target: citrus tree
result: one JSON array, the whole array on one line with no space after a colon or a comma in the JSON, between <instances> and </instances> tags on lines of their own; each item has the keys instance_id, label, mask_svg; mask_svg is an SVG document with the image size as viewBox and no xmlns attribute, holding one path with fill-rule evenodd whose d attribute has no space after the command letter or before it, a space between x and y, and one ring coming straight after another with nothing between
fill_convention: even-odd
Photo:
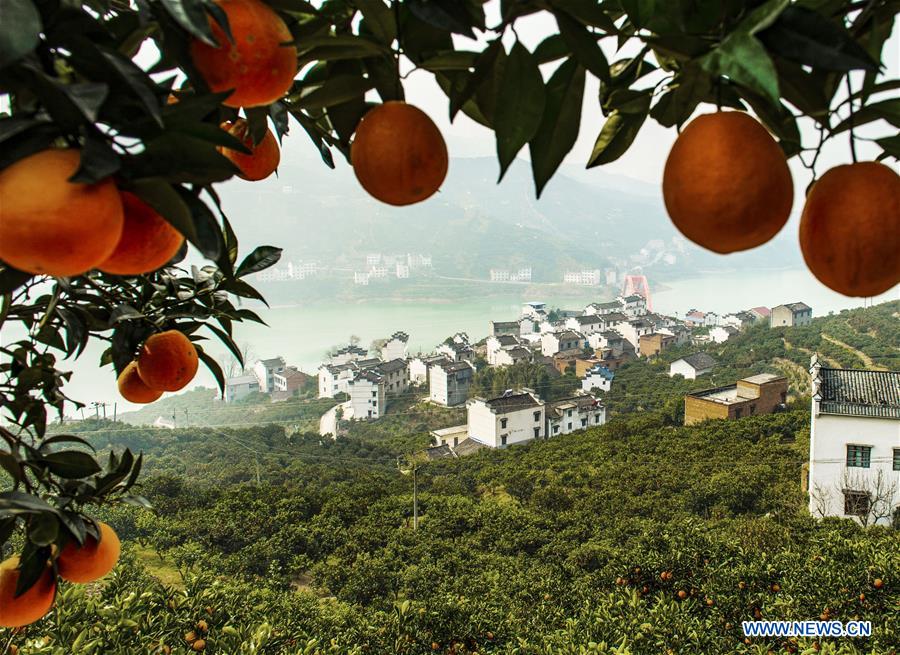
<instances>
[{"instance_id":1,"label":"citrus tree","mask_svg":"<svg viewBox=\"0 0 900 655\"><path fill-rule=\"evenodd\" d=\"M262 299L245 277L278 261L278 248L260 247L243 258L214 186L234 176L259 181L275 171L289 126L303 131L329 167L337 154L349 159L362 186L379 200L399 206L425 200L439 188L447 172L449 152L430 117L404 101L403 79L413 70L429 73L447 96L450 119L462 112L494 133L501 177L526 145L539 195L577 139L587 75L599 79L598 103L606 118L586 166L605 165L623 156L648 118L670 128L687 124L667 163L662 192L672 220L690 239L722 253L761 245L782 228L793 205L793 185L785 159L799 156L816 175L816 158L826 140L848 136L850 165L827 172L812 189L801 223L801 245L811 270L829 286L849 295L873 295L900 280L900 179L887 165L854 161L858 127L884 127L875 139L882 160L900 156L900 101L890 95L900 81L883 77L882 52L900 6L896 0L505 0L488 6L477 0L270 0L94 0L78 3L49 0L0 0L0 96L0 322L11 337L0 346L0 405L7 423L1 430L0 464L11 480L0 494L0 545L15 542L21 555L0 571L0 600L32 592L32 615L0 618L11 625L31 620L52 602L56 573L79 552L109 542L88 508L115 500L143 503L133 492L142 459L127 450L100 464L77 436L45 434L49 409L62 413L68 401L60 358L78 358L92 339L108 342L99 364L114 368L123 397L143 403L185 386L203 361L223 386L223 373L203 347L203 339L217 338L241 360L231 336L234 321L261 321L239 298ZM556 28L533 50L518 39L517 20L543 13ZM798 123L814 125L818 141L804 144ZM185 264L187 243L206 263Z\"/></svg>"}]
</instances>

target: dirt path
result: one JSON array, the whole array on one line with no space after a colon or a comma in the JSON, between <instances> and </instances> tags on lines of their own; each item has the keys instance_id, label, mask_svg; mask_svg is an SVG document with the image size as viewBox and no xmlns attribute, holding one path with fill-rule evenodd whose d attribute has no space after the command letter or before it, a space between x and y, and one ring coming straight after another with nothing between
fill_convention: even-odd
<instances>
[{"instance_id":1,"label":"dirt path","mask_svg":"<svg viewBox=\"0 0 900 655\"><path fill-rule=\"evenodd\" d=\"M824 333L821 334L823 339L845 349L858 357L865 364L866 368L877 370L888 370L885 367L875 364L873 360L865 353L839 340Z\"/></svg>"},{"instance_id":2,"label":"dirt path","mask_svg":"<svg viewBox=\"0 0 900 655\"><path fill-rule=\"evenodd\" d=\"M790 360L777 357L773 359L773 363L784 372L788 379L790 385L801 393L806 393L809 387L808 372L800 365Z\"/></svg>"},{"instance_id":3,"label":"dirt path","mask_svg":"<svg viewBox=\"0 0 900 655\"><path fill-rule=\"evenodd\" d=\"M814 352L806 348L798 346L795 346L785 339L783 338L784 347L787 351L795 349L807 355L811 358ZM828 366L834 368L841 368L840 364L834 360L823 355L824 354L819 353L819 359L824 362Z\"/></svg>"}]
</instances>

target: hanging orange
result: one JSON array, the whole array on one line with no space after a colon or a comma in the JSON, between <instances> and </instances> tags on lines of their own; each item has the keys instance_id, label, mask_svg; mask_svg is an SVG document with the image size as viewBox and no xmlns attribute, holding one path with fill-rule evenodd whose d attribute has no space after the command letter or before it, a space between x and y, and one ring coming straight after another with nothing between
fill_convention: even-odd
<instances>
[{"instance_id":1,"label":"hanging orange","mask_svg":"<svg viewBox=\"0 0 900 655\"><path fill-rule=\"evenodd\" d=\"M19 563L19 556L13 556L0 563L0 628L16 628L31 624L44 616L51 608L55 597L56 587L56 580L49 565L36 583L19 597L14 596L20 573L18 569Z\"/></svg>"},{"instance_id":2,"label":"hanging orange","mask_svg":"<svg viewBox=\"0 0 900 655\"><path fill-rule=\"evenodd\" d=\"M448 168L448 154L445 142L439 130L429 116L416 107L403 102L391 101L375 107L365 114L357 127L351 150L351 161L358 181L369 194L385 203L398 206L408 205L427 199L439 189L446 176Z\"/></svg>"},{"instance_id":3,"label":"hanging orange","mask_svg":"<svg viewBox=\"0 0 900 655\"><path fill-rule=\"evenodd\" d=\"M280 161L280 151L277 140L271 130L267 129L264 137L258 144L254 145L249 130L249 126L246 120L238 119L233 122L222 123L221 128L240 140L251 152L247 154L239 151L223 147L217 148L221 153L235 164L240 171L239 176L245 180L258 181L266 178L276 171Z\"/></svg>"},{"instance_id":4,"label":"hanging orange","mask_svg":"<svg viewBox=\"0 0 900 655\"><path fill-rule=\"evenodd\" d=\"M183 236L167 221L152 208L137 196L124 190L121 194L124 213L124 225L121 237L112 254L96 267L102 271L120 275L138 275L155 271L170 261L178 252L184 242Z\"/></svg>"},{"instance_id":5,"label":"hanging orange","mask_svg":"<svg viewBox=\"0 0 900 655\"><path fill-rule=\"evenodd\" d=\"M137 362L131 361L118 377L117 382L118 389L120 394L124 399L134 403L143 404L151 403L157 400L162 396L163 392L151 389L146 385L140 377L137 368Z\"/></svg>"},{"instance_id":6,"label":"hanging orange","mask_svg":"<svg viewBox=\"0 0 900 655\"><path fill-rule=\"evenodd\" d=\"M783 151L765 128L755 119L743 112L731 111L702 115L690 122L676 139L665 165L662 188L666 208L673 223L688 239L714 252L727 253L754 248L766 242L779 232L788 219L793 203L793 184Z\"/></svg>"},{"instance_id":7,"label":"hanging orange","mask_svg":"<svg viewBox=\"0 0 900 655\"><path fill-rule=\"evenodd\" d=\"M178 391L188 384L196 374L199 364L199 359L196 349L188 338L182 333L175 329L149 336L141 348L136 361L138 374L145 385L152 390L163 391Z\"/></svg>"},{"instance_id":8,"label":"hanging orange","mask_svg":"<svg viewBox=\"0 0 900 655\"><path fill-rule=\"evenodd\" d=\"M801 249L808 268L826 286L847 296L871 297L887 291L900 282L900 176L889 167L877 162L860 162L835 167L827 171L810 189L801 218L799 234Z\"/></svg>"},{"instance_id":9,"label":"hanging orange","mask_svg":"<svg viewBox=\"0 0 900 655\"><path fill-rule=\"evenodd\" d=\"M65 580L76 583L88 583L100 579L111 571L118 561L121 549L121 544L116 532L107 524L100 521L100 541L89 535L82 546L71 540L62 550L56 562L59 575Z\"/></svg>"}]
</instances>

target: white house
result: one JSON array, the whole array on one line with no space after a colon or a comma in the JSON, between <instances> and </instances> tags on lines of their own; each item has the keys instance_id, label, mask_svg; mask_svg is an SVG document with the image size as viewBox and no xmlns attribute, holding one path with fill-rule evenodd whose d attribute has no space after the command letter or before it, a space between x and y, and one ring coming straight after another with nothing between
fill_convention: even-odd
<instances>
[{"instance_id":1,"label":"white house","mask_svg":"<svg viewBox=\"0 0 900 655\"><path fill-rule=\"evenodd\" d=\"M708 334L710 340L716 343L723 343L739 333L739 329L731 325L719 325L709 329Z\"/></svg>"},{"instance_id":2,"label":"white house","mask_svg":"<svg viewBox=\"0 0 900 655\"><path fill-rule=\"evenodd\" d=\"M812 395L810 449L808 473L809 510L815 517L832 516L852 518L864 524L878 523L889 526L900 509L900 372L888 371L832 369L821 366L814 354L811 364Z\"/></svg>"},{"instance_id":3,"label":"white house","mask_svg":"<svg viewBox=\"0 0 900 655\"><path fill-rule=\"evenodd\" d=\"M605 366L599 363L586 371L582 381L581 387L583 391L588 392L598 389L607 392L611 389L611 384L615 374Z\"/></svg>"},{"instance_id":4,"label":"white house","mask_svg":"<svg viewBox=\"0 0 900 655\"><path fill-rule=\"evenodd\" d=\"M568 329L578 332L588 337L593 334L605 331L606 323L601 315L593 314L588 314L584 315L567 318L565 324Z\"/></svg>"},{"instance_id":5,"label":"white house","mask_svg":"<svg viewBox=\"0 0 900 655\"><path fill-rule=\"evenodd\" d=\"M592 303L586 306L583 313L586 315L602 315L614 313L621 313L624 307L623 303L617 300L600 303Z\"/></svg>"},{"instance_id":6,"label":"white house","mask_svg":"<svg viewBox=\"0 0 900 655\"><path fill-rule=\"evenodd\" d=\"M266 393L270 393L275 390L274 381L274 374L284 372L286 363L282 357L270 358L272 359L258 360L254 365L253 371L259 382L260 391Z\"/></svg>"},{"instance_id":7,"label":"white house","mask_svg":"<svg viewBox=\"0 0 900 655\"><path fill-rule=\"evenodd\" d=\"M617 356L622 354L626 347L626 343L630 345L621 334L613 330L610 330L590 335L588 339L590 347L596 349L609 349Z\"/></svg>"},{"instance_id":8,"label":"white house","mask_svg":"<svg viewBox=\"0 0 900 655\"><path fill-rule=\"evenodd\" d=\"M583 335L572 330L566 330L558 332L550 332L542 335L541 340L541 351L544 356L552 356L558 353L567 351L582 350L588 346L588 342Z\"/></svg>"},{"instance_id":9,"label":"white house","mask_svg":"<svg viewBox=\"0 0 900 655\"><path fill-rule=\"evenodd\" d=\"M429 374L429 396L432 401L443 406L455 406L464 404L467 400L469 391L474 375L474 367L467 361L455 362L445 361L431 367Z\"/></svg>"},{"instance_id":10,"label":"white house","mask_svg":"<svg viewBox=\"0 0 900 655\"><path fill-rule=\"evenodd\" d=\"M652 334L654 330L653 323L643 318L635 318L627 321L616 323L614 329L620 333L633 347L637 351L640 347L640 337L644 335Z\"/></svg>"},{"instance_id":11,"label":"white house","mask_svg":"<svg viewBox=\"0 0 900 655\"><path fill-rule=\"evenodd\" d=\"M449 342L442 343L435 349L437 354L443 354L453 361L474 361L475 355L473 348L466 343L460 343L451 339Z\"/></svg>"},{"instance_id":12,"label":"white house","mask_svg":"<svg viewBox=\"0 0 900 655\"><path fill-rule=\"evenodd\" d=\"M812 319L812 310L809 306L802 302L797 302L777 306L772 308L769 318L770 327L793 326L799 326L808 325Z\"/></svg>"},{"instance_id":13,"label":"white house","mask_svg":"<svg viewBox=\"0 0 900 655\"><path fill-rule=\"evenodd\" d=\"M404 392L408 389L409 381L408 366L405 359L395 359L378 364L372 370L381 375L386 393L397 395Z\"/></svg>"},{"instance_id":14,"label":"white house","mask_svg":"<svg viewBox=\"0 0 900 655\"><path fill-rule=\"evenodd\" d=\"M385 343L381 349L381 357L384 361L388 361L407 358L407 346L409 339L409 335L404 332L395 332Z\"/></svg>"},{"instance_id":15,"label":"white house","mask_svg":"<svg viewBox=\"0 0 900 655\"><path fill-rule=\"evenodd\" d=\"M588 428L603 425L606 421L606 414L605 407L595 398L587 393L575 397L554 401L546 405L547 424L546 433L548 437L552 437L567 434Z\"/></svg>"},{"instance_id":16,"label":"white house","mask_svg":"<svg viewBox=\"0 0 900 655\"><path fill-rule=\"evenodd\" d=\"M531 318L536 321L540 321L547 317L546 303L540 302L527 302L522 306L521 316Z\"/></svg>"},{"instance_id":17,"label":"white house","mask_svg":"<svg viewBox=\"0 0 900 655\"><path fill-rule=\"evenodd\" d=\"M224 399L226 403L230 403L240 399L260 390L259 381L255 375L245 375L226 379Z\"/></svg>"},{"instance_id":18,"label":"white house","mask_svg":"<svg viewBox=\"0 0 900 655\"><path fill-rule=\"evenodd\" d=\"M470 399L467 403L467 421L469 438L494 449L545 437L545 405L532 390L524 389L518 391L507 391L502 396L487 400L480 398Z\"/></svg>"},{"instance_id":19,"label":"white house","mask_svg":"<svg viewBox=\"0 0 900 655\"><path fill-rule=\"evenodd\" d=\"M496 357L498 352L505 348L508 348L521 345L518 337L511 334L501 334L499 335L493 335L488 337L485 342L486 350L486 358L489 365L497 365Z\"/></svg>"},{"instance_id":20,"label":"white house","mask_svg":"<svg viewBox=\"0 0 900 655\"><path fill-rule=\"evenodd\" d=\"M533 360L532 352L526 347L519 345L515 345L502 348L494 354L494 358L495 366L510 366L522 362L529 362Z\"/></svg>"},{"instance_id":21,"label":"white house","mask_svg":"<svg viewBox=\"0 0 900 655\"><path fill-rule=\"evenodd\" d=\"M362 360L358 359L342 364L324 364L319 367L318 374L318 398L332 398L339 393L349 393L349 383L358 372L371 369L380 364L382 360L375 358Z\"/></svg>"},{"instance_id":22,"label":"white house","mask_svg":"<svg viewBox=\"0 0 900 655\"><path fill-rule=\"evenodd\" d=\"M428 383L430 366L442 362L449 361L448 357L443 353L438 355L420 355L409 360L408 368L410 384L419 385Z\"/></svg>"},{"instance_id":23,"label":"white house","mask_svg":"<svg viewBox=\"0 0 900 655\"><path fill-rule=\"evenodd\" d=\"M385 386L382 377L374 371L370 370L358 372L349 382L349 391L352 415L354 419L363 420L376 419L383 415L385 408Z\"/></svg>"},{"instance_id":24,"label":"white house","mask_svg":"<svg viewBox=\"0 0 900 655\"><path fill-rule=\"evenodd\" d=\"M686 379L694 379L712 371L716 363L714 359L706 353L700 352L675 360L670 364L669 375L671 377L677 374L681 375Z\"/></svg>"},{"instance_id":25,"label":"white house","mask_svg":"<svg viewBox=\"0 0 900 655\"><path fill-rule=\"evenodd\" d=\"M622 307L621 311L630 317L636 317L641 316L647 313L647 306L646 299L642 296L637 294L633 294L628 296L618 296L617 299L620 303Z\"/></svg>"}]
</instances>

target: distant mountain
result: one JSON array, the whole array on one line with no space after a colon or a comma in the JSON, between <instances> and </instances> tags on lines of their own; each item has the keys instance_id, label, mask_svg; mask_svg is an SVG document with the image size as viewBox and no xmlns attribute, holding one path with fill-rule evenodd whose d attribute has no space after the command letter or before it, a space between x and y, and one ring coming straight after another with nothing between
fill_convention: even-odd
<instances>
[{"instance_id":1,"label":"distant mountain","mask_svg":"<svg viewBox=\"0 0 900 655\"><path fill-rule=\"evenodd\" d=\"M497 185L497 162L490 158L451 159L450 173L440 192L426 203L401 209L374 201L358 186L348 165L338 161L336 171L310 159L284 161L277 179L258 185L234 182L223 188L224 205L239 235L249 235L253 242L276 244L284 248L286 259L315 259L337 267L358 268L367 252L431 254L438 275L486 278L491 268L532 267L535 281L560 281L563 273L569 269L643 266L648 273L660 277L680 275L700 269L735 268L745 265L789 265L796 262L796 246L778 245L726 261L685 241L667 218L660 197L651 185L598 171L590 171L596 183L586 183L561 172L553 178L539 201L535 199L529 164L521 160L514 163L501 184Z\"/></svg>"}]
</instances>

